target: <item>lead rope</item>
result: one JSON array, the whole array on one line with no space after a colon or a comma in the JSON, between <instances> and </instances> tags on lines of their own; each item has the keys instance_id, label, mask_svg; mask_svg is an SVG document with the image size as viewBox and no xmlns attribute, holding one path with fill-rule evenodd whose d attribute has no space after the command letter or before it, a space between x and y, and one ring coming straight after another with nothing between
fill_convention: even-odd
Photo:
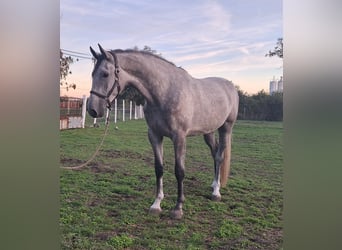
<instances>
[{"instance_id":1,"label":"lead rope","mask_svg":"<svg viewBox=\"0 0 342 250\"><path fill-rule=\"evenodd\" d=\"M93 154L90 159L89 159L84 163L83 164L71 167L60 167L63 169L73 170L77 170L82 168L88 165L95 157L98 153L100 149L103 144L105 137L106 137L109 126L109 117L110 111L108 115L106 118L106 125L102 139L100 143Z\"/></svg>"}]
</instances>

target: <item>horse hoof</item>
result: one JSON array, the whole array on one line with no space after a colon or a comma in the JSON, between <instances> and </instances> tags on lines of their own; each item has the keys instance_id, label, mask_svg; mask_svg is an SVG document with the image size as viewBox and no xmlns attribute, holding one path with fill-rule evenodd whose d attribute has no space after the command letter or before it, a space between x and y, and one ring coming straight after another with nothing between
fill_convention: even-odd
<instances>
[{"instance_id":1,"label":"horse hoof","mask_svg":"<svg viewBox=\"0 0 342 250\"><path fill-rule=\"evenodd\" d=\"M179 220L181 219L183 215L183 211L181 210L172 210L171 213L171 218L174 219Z\"/></svg>"},{"instance_id":2,"label":"horse hoof","mask_svg":"<svg viewBox=\"0 0 342 250\"><path fill-rule=\"evenodd\" d=\"M217 202L221 201L221 196L219 195L212 195L211 198L211 200Z\"/></svg>"},{"instance_id":3,"label":"horse hoof","mask_svg":"<svg viewBox=\"0 0 342 250\"><path fill-rule=\"evenodd\" d=\"M158 208L150 208L149 210L149 214L152 215L159 215L162 211L162 209Z\"/></svg>"}]
</instances>

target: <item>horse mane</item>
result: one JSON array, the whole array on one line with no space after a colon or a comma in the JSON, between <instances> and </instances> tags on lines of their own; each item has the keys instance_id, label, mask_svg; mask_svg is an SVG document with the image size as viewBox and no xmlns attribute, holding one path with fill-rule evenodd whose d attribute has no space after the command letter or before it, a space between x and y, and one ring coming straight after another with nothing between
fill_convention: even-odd
<instances>
[{"instance_id":1,"label":"horse mane","mask_svg":"<svg viewBox=\"0 0 342 250\"><path fill-rule=\"evenodd\" d=\"M116 50L112 50L108 51L112 54L127 53L134 53L138 54L147 55L151 56L166 62L172 65L173 66L177 67L173 62L169 61L163 57L159 55L153 53L149 51L140 50L130 49L123 50L121 49L114 49ZM179 68L181 68L180 66Z\"/></svg>"}]
</instances>

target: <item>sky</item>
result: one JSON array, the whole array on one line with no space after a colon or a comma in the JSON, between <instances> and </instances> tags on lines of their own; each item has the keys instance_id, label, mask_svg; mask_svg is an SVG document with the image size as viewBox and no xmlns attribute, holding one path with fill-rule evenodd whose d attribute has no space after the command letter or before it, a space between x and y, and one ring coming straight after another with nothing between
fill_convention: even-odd
<instances>
[{"instance_id":1,"label":"sky","mask_svg":"<svg viewBox=\"0 0 342 250\"><path fill-rule=\"evenodd\" d=\"M61 89L61 94L75 97L88 96L91 86L91 72L93 68L89 46L98 51L98 42L106 49L128 49L136 46L141 49L146 45L157 51L166 59L185 69L191 75L196 78L214 76L226 78L249 94L254 94L262 90L269 91L269 81L274 78L279 79L283 72L282 61L279 57L265 57L266 53L274 48L278 38L283 37L282 30L282 0L195 0L191 1L177 0L104 0L97 1L81 0L60 0L60 47L67 53L81 53L71 66L72 73L68 77L67 82L76 84L76 89Z\"/></svg>"}]
</instances>

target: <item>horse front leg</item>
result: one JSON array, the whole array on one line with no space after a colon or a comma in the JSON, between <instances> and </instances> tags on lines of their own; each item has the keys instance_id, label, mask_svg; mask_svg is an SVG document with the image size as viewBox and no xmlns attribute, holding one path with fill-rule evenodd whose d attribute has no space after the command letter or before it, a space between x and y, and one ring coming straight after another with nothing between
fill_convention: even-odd
<instances>
[{"instance_id":1,"label":"horse front leg","mask_svg":"<svg viewBox=\"0 0 342 250\"><path fill-rule=\"evenodd\" d=\"M178 188L177 201L175 208L173 209L171 213L171 217L174 219L181 219L183 215L183 209L182 211L183 204L185 200L184 193L184 189L183 184L185 168L184 163L185 163L186 145L186 141L185 136L179 136L179 135L174 138L173 139L175 155L175 174L177 181Z\"/></svg>"},{"instance_id":2,"label":"horse front leg","mask_svg":"<svg viewBox=\"0 0 342 250\"><path fill-rule=\"evenodd\" d=\"M162 210L160 205L164 197L163 188L163 178L162 180L163 174L163 137L155 133L150 129L149 129L148 133L148 137L153 149L154 155L155 172L156 178L156 195L155 200L151 207L150 206L149 213L152 214L156 214L156 215L160 214Z\"/></svg>"}]
</instances>

